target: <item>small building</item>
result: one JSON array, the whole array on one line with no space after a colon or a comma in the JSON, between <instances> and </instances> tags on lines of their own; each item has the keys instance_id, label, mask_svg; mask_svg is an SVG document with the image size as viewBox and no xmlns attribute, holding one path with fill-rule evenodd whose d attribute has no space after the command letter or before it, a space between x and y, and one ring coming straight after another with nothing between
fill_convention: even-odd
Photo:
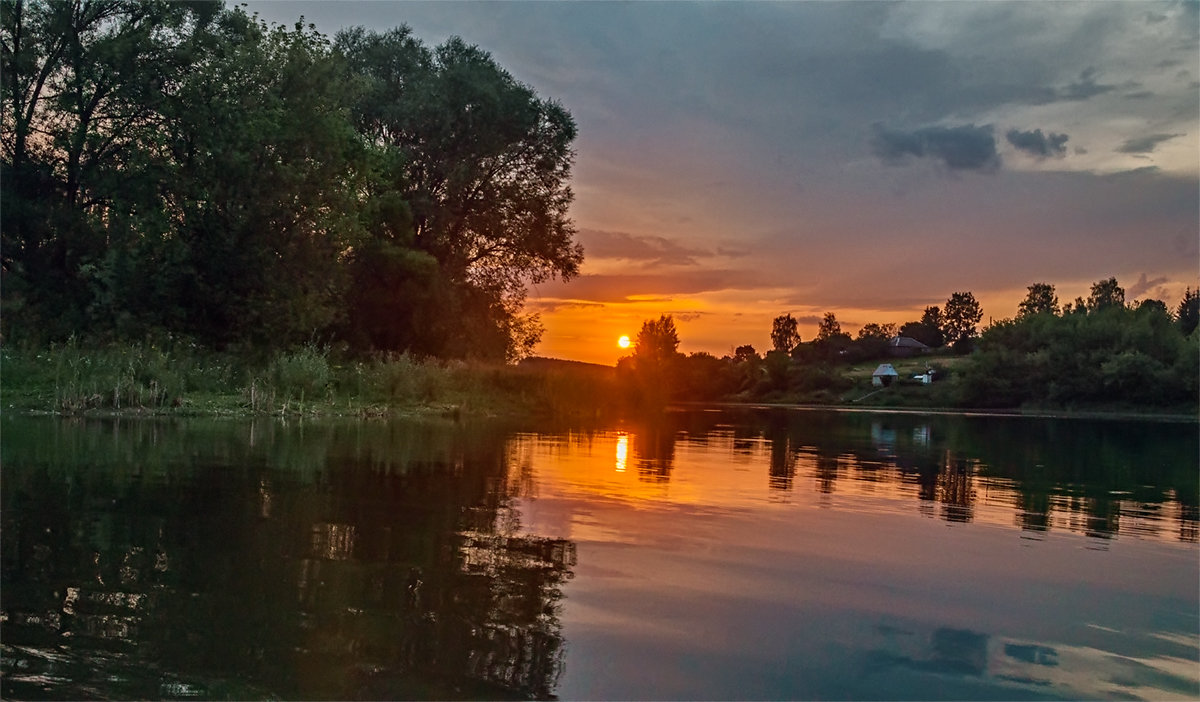
<instances>
[{"instance_id":1,"label":"small building","mask_svg":"<svg viewBox=\"0 0 1200 702\"><path fill-rule=\"evenodd\" d=\"M888 387L895 379L899 377L898 373L891 364L880 364L874 372L872 376L872 385L879 387Z\"/></svg>"},{"instance_id":2,"label":"small building","mask_svg":"<svg viewBox=\"0 0 1200 702\"><path fill-rule=\"evenodd\" d=\"M935 378L935 370L931 369L927 369L925 372L913 376L913 380L917 380L926 385L931 384Z\"/></svg>"},{"instance_id":3,"label":"small building","mask_svg":"<svg viewBox=\"0 0 1200 702\"><path fill-rule=\"evenodd\" d=\"M918 354L930 352L930 347L916 339L904 336L895 336L889 340L888 345L889 354L894 357L907 357Z\"/></svg>"}]
</instances>

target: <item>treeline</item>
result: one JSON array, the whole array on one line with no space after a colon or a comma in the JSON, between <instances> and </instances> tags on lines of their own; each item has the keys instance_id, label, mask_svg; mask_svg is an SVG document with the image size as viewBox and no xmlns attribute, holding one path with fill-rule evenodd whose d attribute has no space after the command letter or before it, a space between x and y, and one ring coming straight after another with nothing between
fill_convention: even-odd
<instances>
[{"instance_id":1,"label":"treeline","mask_svg":"<svg viewBox=\"0 0 1200 702\"><path fill-rule=\"evenodd\" d=\"M1141 406L1195 405L1200 384L1200 340L1196 331L1200 317L1200 293L1189 288L1173 311L1162 300L1146 299L1126 305L1124 292L1114 277L1095 283L1087 300L1079 299L1060 308L1052 285L1041 283L1030 286L1016 318L991 325L980 338L977 349L959 376L960 403L979 407L1118 405Z\"/></svg>"},{"instance_id":2,"label":"treeline","mask_svg":"<svg viewBox=\"0 0 1200 702\"><path fill-rule=\"evenodd\" d=\"M273 26L223 3L156 0L85 0L53 2L0 2L2 129L0 136L0 283L3 287L3 340L43 344L74 336L100 342L172 337L210 348L269 352L306 342L335 343L355 351L399 351L450 358L512 359L528 351L540 336L540 324L521 307L527 284L576 273L583 256L568 215L575 124L566 110L515 80L485 52L454 37L436 48L424 46L405 26L381 34L354 28L329 39L311 25Z\"/></svg>"},{"instance_id":3,"label":"treeline","mask_svg":"<svg viewBox=\"0 0 1200 702\"><path fill-rule=\"evenodd\" d=\"M854 337L844 331L834 312L825 313L812 340L803 342L798 331L798 321L789 313L774 318L771 332L772 348L761 355L753 345L738 345L732 354L720 358L704 352L685 355L677 351L679 340L672 316L667 315L645 322L634 343L634 353L618 362L619 383L634 404L653 405L671 401L761 400L787 402L836 403L855 383L844 374L847 366L867 361L890 358L893 342L898 336L919 342L921 350L941 355L967 353L973 348L983 311L971 292L954 292L943 306L926 306L920 318L898 326L891 323L866 323Z\"/></svg>"},{"instance_id":4,"label":"treeline","mask_svg":"<svg viewBox=\"0 0 1200 702\"><path fill-rule=\"evenodd\" d=\"M905 398L904 402L934 406L1005 408L1029 407L1050 408L1195 407L1200 388L1200 292L1189 289L1174 309L1153 298L1126 304L1124 291L1114 277L1094 283L1088 299L1060 306L1053 284L1041 283L1030 286L1016 317L993 323L979 333L982 310L971 292L954 292L943 307L926 307L920 319L902 325L866 323L854 338L843 331L834 313L825 313L814 339L805 343L799 337L797 320L788 313L774 319L771 334L773 348L762 356L750 345L736 347L733 354L719 358L707 353L680 354L678 332L670 315L646 321L637 337L632 355L618 362L618 384L632 403L646 407L673 401L765 401L823 403L855 402L858 385L871 379L848 376L849 366L912 355L937 371L938 381Z\"/></svg>"}]
</instances>

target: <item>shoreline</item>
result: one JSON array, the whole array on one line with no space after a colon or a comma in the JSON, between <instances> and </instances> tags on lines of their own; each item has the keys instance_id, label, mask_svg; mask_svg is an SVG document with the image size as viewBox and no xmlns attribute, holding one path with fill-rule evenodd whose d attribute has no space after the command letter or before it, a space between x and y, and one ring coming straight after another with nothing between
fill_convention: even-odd
<instances>
[{"instance_id":1,"label":"shoreline","mask_svg":"<svg viewBox=\"0 0 1200 702\"><path fill-rule=\"evenodd\" d=\"M207 407L186 406L153 408L139 407L122 409L96 408L67 412L55 410L11 406L0 411L0 415L7 414L30 417L83 418L202 418L251 419L266 417L282 418L383 420L400 419L444 419L525 420L538 419L543 413L531 407L518 409L510 406L500 411L491 411L475 407L468 403L421 403L394 405L372 404L339 406L322 403L296 404L271 411L256 411L248 407L234 407L214 403ZM663 411L696 411L781 410L811 412L823 412L1043 419L1071 419L1117 421L1148 421L1177 424L1200 424L1200 414L1127 410L983 409L979 408L858 406L839 404L826 405L809 403L715 401L711 402L672 402Z\"/></svg>"},{"instance_id":2,"label":"shoreline","mask_svg":"<svg viewBox=\"0 0 1200 702\"><path fill-rule=\"evenodd\" d=\"M673 403L671 407L685 409L717 408L723 410L765 410L780 409L802 411L818 411L875 414L896 414L981 417L1007 417L1041 419L1066 419L1159 421L1165 423L1200 424L1200 414L1194 415L1175 412L1160 412L1121 410L1071 410L995 409L934 407L926 408L875 406L865 407L839 404L830 405L795 403L729 402L711 402L707 403Z\"/></svg>"}]
</instances>

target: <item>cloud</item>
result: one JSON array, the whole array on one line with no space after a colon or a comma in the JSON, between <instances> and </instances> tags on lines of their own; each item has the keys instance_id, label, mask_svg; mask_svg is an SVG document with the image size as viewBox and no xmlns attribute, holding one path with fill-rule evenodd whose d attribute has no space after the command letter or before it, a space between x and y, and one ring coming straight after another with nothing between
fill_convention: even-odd
<instances>
[{"instance_id":1,"label":"cloud","mask_svg":"<svg viewBox=\"0 0 1200 702\"><path fill-rule=\"evenodd\" d=\"M1038 158L1057 157L1063 157L1066 151L1065 145L1069 137L1065 134L1057 134L1052 132L1045 134L1039 129L1028 131L1023 131L1012 129L1006 133L1006 140L1015 147Z\"/></svg>"},{"instance_id":2,"label":"cloud","mask_svg":"<svg viewBox=\"0 0 1200 702\"><path fill-rule=\"evenodd\" d=\"M648 265L695 265L698 257L712 256L711 252L700 249L686 247L664 237L651 235L635 235L624 232L584 229L579 232L579 239L589 257L638 261L643 262Z\"/></svg>"},{"instance_id":3,"label":"cloud","mask_svg":"<svg viewBox=\"0 0 1200 702\"><path fill-rule=\"evenodd\" d=\"M1156 294L1161 294L1163 285L1170 280L1166 277L1159 277L1148 280L1146 274L1142 272L1138 281L1129 287L1126 292L1126 298L1132 300L1137 298L1148 291L1156 288Z\"/></svg>"},{"instance_id":4,"label":"cloud","mask_svg":"<svg viewBox=\"0 0 1200 702\"><path fill-rule=\"evenodd\" d=\"M1184 134L1155 134L1142 137L1133 138L1126 141L1116 150L1121 153L1137 154L1153 152L1157 145L1160 143L1177 137L1184 136Z\"/></svg>"},{"instance_id":5,"label":"cloud","mask_svg":"<svg viewBox=\"0 0 1200 702\"><path fill-rule=\"evenodd\" d=\"M1071 101L1082 101L1114 90L1119 86L1108 84L1100 84L1095 81L1096 67L1089 67L1081 73L1079 80L1068 85L1059 91L1060 99Z\"/></svg>"},{"instance_id":6,"label":"cloud","mask_svg":"<svg viewBox=\"0 0 1200 702\"><path fill-rule=\"evenodd\" d=\"M872 145L873 153L890 166L905 163L909 157L936 159L952 170L995 171L1000 165L992 125L976 126L972 124L953 127L928 127L909 132L889 130L876 123Z\"/></svg>"},{"instance_id":7,"label":"cloud","mask_svg":"<svg viewBox=\"0 0 1200 702\"><path fill-rule=\"evenodd\" d=\"M576 302L589 301L593 302L670 301L672 297L735 289L753 289L761 285L761 274L752 271L730 270L694 270L669 274L585 274L577 277L568 282L554 281L540 286L538 292L543 299L547 298L569 300Z\"/></svg>"}]
</instances>

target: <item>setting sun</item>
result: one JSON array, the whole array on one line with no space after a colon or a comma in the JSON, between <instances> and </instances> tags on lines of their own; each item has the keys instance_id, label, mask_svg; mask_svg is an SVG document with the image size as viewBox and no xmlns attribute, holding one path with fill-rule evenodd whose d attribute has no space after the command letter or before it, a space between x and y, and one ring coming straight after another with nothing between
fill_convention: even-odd
<instances>
[{"instance_id":1,"label":"setting sun","mask_svg":"<svg viewBox=\"0 0 1200 702\"><path fill-rule=\"evenodd\" d=\"M617 343L619 347L624 348L629 348L631 342L628 336L623 335L618 339Z\"/></svg>"}]
</instances>

